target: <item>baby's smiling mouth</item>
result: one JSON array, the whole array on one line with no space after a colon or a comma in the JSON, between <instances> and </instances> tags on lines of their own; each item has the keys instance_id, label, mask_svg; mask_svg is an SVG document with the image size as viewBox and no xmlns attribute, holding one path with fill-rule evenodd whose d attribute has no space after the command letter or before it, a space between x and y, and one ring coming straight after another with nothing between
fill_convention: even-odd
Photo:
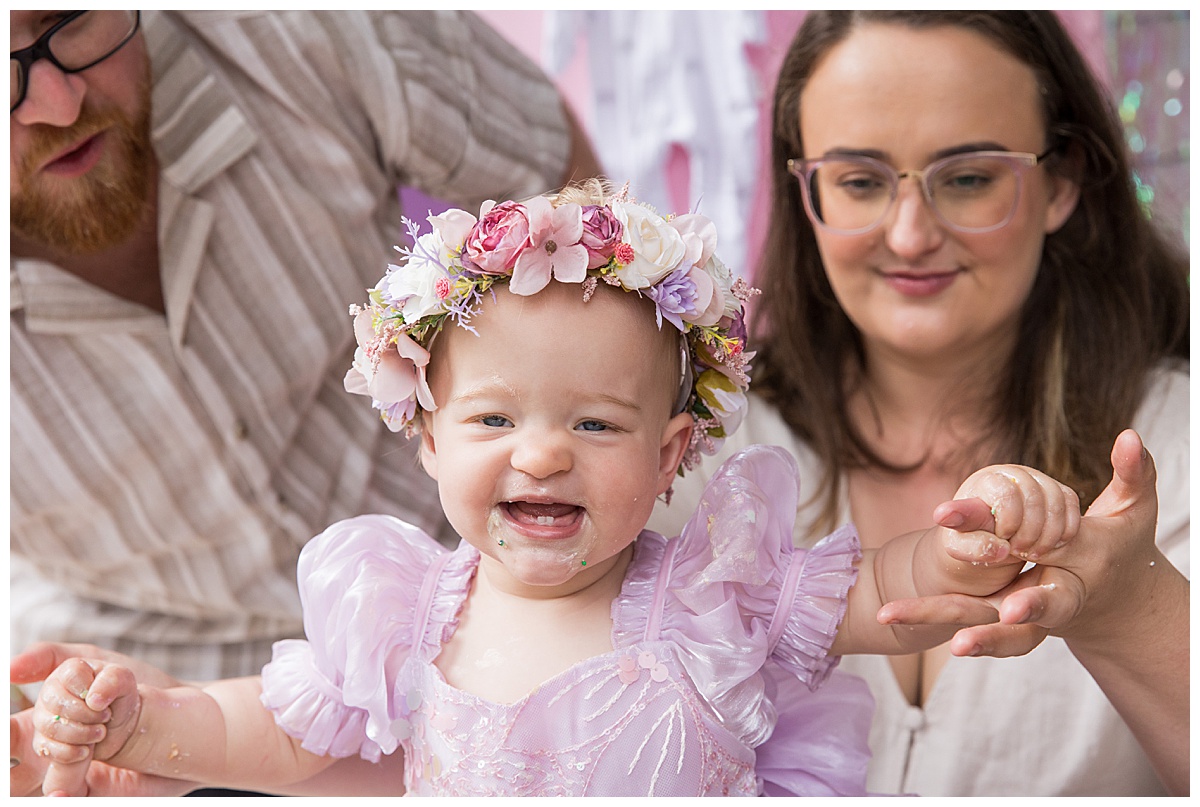
<instances>
[{"instance_id":1,"label":"baby's smiling mouth","mask_svg":"<svg viewBox=\"0 0 1200 807\"><path fill-rule=\"evenodd\" d=\"M535 528L548 528L556 530L573 527L585 511L580 506L564 503L549 503L515 500L506 502L502 506L510 520L524 527Z\"/></svg>"}]
</instances>

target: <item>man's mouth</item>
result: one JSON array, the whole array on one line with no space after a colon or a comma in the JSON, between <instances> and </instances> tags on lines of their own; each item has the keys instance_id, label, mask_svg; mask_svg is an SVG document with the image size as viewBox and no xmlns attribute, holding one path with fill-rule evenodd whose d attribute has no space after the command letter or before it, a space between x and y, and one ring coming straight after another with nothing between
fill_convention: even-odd
<instances>
[{"instance_id":1,"label":"man's mouth","mask_svg":"<svg viewBox=\"0 0 1200 807\"><path fill-rule=\"evenodd\" d=\"M90 170L98 160L102 152L103 138L103 131L86 138L75 145L57 154L45 163L41 169L44 173L69 177L81 175Z\"/></svg>"}]
</instances>

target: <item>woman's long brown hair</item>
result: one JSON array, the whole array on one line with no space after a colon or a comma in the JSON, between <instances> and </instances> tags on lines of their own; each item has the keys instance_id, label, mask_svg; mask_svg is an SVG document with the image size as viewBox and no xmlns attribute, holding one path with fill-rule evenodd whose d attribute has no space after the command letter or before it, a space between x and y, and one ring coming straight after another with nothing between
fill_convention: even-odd
<instances>
[{"instance_id":1,"label":"woman's long brown hair","mask_svg":"<svg viewBox=\"0 0 1200 807\"><path fill-rule=\"evenodd\" d=\"M1042 92L1047 146L1062 144L1047 170L1071 173L1082 185L1079 205L1063 227L1046 238L1039 272L1021 315L1017 343L1011 361L1001 370L989 415L994 431L980 437L979 445L996 446L979 463L1014 462L1038 468L1075 489L1086 507L1112 477L1109 456L1114 437L1129 424L1144 396L1149 372L1165 357L1189 357L1188 261L1185 251L1152 224L1137 200L1130 163L1116 112L1052 11L939 12L840 11L809 13L785 56L775 90L771 160L772 200L767 240L754 283L764 291L753 319L752 342L758 348L752 389L776 406L793 431L809 444L826 468L814 498L822 501L818 530L834 527L841 477L854 466L895 469L872 450L849 418L847 403L865 368L861 337L839 305L827 280L796 180L785 170L788 158L805 156L800 136L800 93L819 60L860 22L871 21L917 27L960 26L985 36L1035 71Z\"/></svg>"}]
</instances>

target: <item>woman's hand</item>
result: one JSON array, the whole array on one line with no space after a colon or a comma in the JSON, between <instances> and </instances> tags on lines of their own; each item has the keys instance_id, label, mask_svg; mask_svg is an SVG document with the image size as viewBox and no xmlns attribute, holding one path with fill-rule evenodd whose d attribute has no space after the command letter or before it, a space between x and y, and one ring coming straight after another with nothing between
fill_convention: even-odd
<instances>
[{"instance_id":1,"label":"woman's hand","mask_svg":"<svg viewBox=\"0 0 1200 807\"><path fill-rule=\"evenodd\" d=\"M1048 548L1038 546L1038 564L1019 575L1011 585L987 598L952 595L891 602L880 610L880 621L898 625L953 624L964 625L949 644L954 655L1014 656L1028 653L1048 635L1059 635L1071 642L1110 644L1118 625L1138 622L1137 608L1130 605L1140 591L1146 596L1164 575L1178 575L1154 545L1157 504L1154 463L1135 431L1127 430L1117 437L1112 453L1114 478L1080 520L1075 540ZM939 508L939 521L947 515Z\"/></svg>"},{"instance_id":2,"label":"woman's hand","mask_svg":"<svg viewBox=\"0 0 1200 807\"><path fill-rule=\"evenodd\" d=\"M956 654L1014 655L1029 651L1039 641L1028 644L1038 633L1023 634L1014 627L1028 625L1065 638L1073 650L1084 647L1108 648L1126 631L1156 630L1154 608L1162 603L1162 584L1174 590L1183 578L1154 545L1157 516L1156 475L1153 461L1135 431L1127 430L1118 437L1112 450L1113 479L1082 518L1078 540L1049 553L997 598L998 625L965 629L950 644Z\"/></svg>"},{"instance_id":3,"label":"woman's hand","mask_svg":"<svg viewBox=\"0 0 1200 807\"><path fill-rule=\"evenodd\" d=\"M1137 738L1171 795L1189 793L1190 687L1190 589L1187 579L1169 563L1155 543L1158 508L1155 465L1135 431L1127 430L1117 437L1112 452L1113 478L1081 520L1076 540L1045 554L1036 565L991 598L956 596L891 602L879 611L879 620L899 624L947 624L948 615L964 626L950 641L954 655L1014 656L1030 652L1048 635L1060 636L1093 678Z\"/></svg>"}]
</instances>

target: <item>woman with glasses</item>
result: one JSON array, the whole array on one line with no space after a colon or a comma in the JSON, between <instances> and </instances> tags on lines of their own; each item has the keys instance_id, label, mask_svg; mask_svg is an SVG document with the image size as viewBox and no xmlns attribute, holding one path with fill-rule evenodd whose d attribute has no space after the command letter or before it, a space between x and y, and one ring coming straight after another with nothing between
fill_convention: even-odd
<instances>
[{"instance_id":1,"label":"woman with glasses","mask_svg":"<svg viewBox=\"0 0 1200 807\"><path fill-rule=\"evenodd\" d=\"M803 543L839 523L853 521L866 547L929 523L934 505L975 469L995 461L1021 464L1072 486L1093 514L1120 514L1125 529L1081 532L1076 557L1049 555L1029 571L1028 587L999 606L1010 624L970 628L946 646L910 658L846 657L841 668L866 677L876 700L869 790L927 795L1139 795L1188 792L1188 289L1186 257L1155 229L1138 205L1119 121L1053 12L810 12L784 59L774 97L773 198L766 248L754 281L763 291L752 322L753 378L750 414L727 453L748 442L783 444L800 460L803 482L797 540ZM651 525L670 533L689 506L696 480L675 487L678 500ZM1132 433L1113 440L1133 426L1157 465L1157 533L1152 469Z\"/></svg>"}]
</instances>

